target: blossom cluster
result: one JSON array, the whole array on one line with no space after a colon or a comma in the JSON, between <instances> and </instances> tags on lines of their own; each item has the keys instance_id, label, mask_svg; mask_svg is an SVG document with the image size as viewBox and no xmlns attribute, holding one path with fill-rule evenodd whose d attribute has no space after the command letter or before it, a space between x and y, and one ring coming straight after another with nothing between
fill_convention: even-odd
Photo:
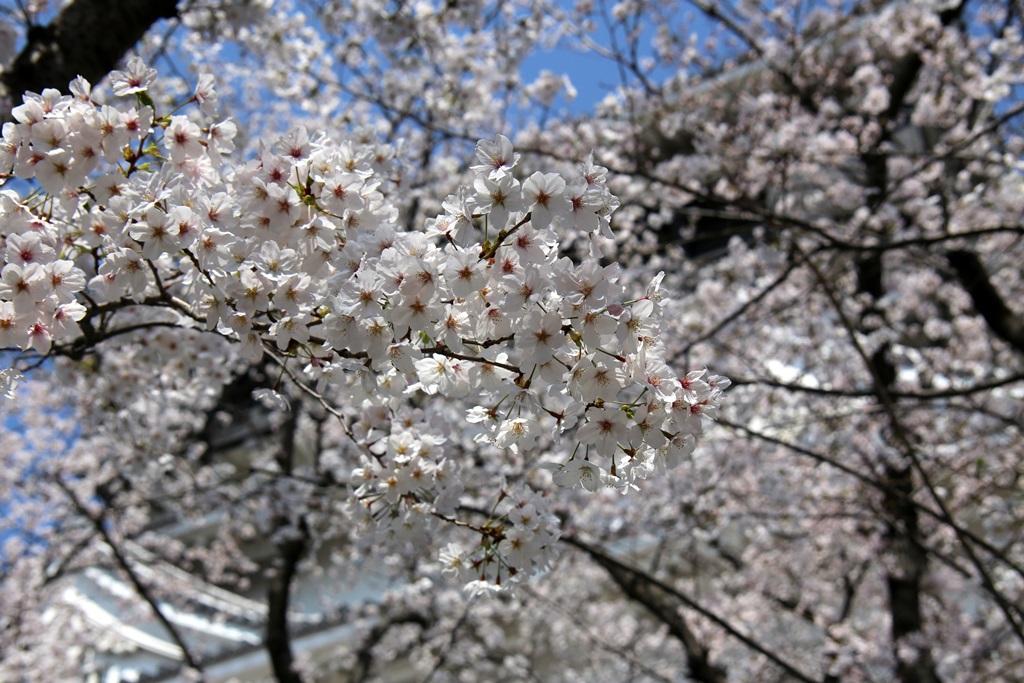
<instances>
[{"instance_id":1,"label":"blossom cluster","mask_svg":"<svg viewBox=\"0 0 1024 683\"><path fill-rule=\"evenodd\" d=\"M450 519L458 508L459 468L443 446L450 436L471 432L475 444L529 456L564 487L633 489L656 468L672 467L693 450L705 420L713 416L729 381L700 370L679 375L663 361L658 334L664 292L659 274L643 292L628 292L617 266L563 256L567 243L583 235L593 241L611 236L610 216L619 203L606 186L607 170L588 159L569 174L518 171L519 156L504 135L477 144L472 185L461 187L442 203L443 211L420 230L400 228L393 147L292 130L251 160L232 161L234 123L214 118L216 93L206 77L186 104L200 104L193 112L159 115L147 90L156 74L137 59L112 78L114 93L135 102L99 105L82 78L73 83L70 98L52 90L28 96L4 128L0 171L36 185L27 197L7 190L0 203L5 247L0 302L0 346L47 353L89 346L128 330L115 322L200 329L233 343L251 363L268 356L284 368L302 368L291 378L342 418L360 456L354 498L391 531L422 527L413 517ZM512 527L482 531L482 546L517 574L542 566L558 524L530 502L514 506ZM428 422L397 419L403 402L438 398L464 403L463 423L432 428ZM542 440L570 445L558 460L541 460Z\"/></svg>"}]
</instances>

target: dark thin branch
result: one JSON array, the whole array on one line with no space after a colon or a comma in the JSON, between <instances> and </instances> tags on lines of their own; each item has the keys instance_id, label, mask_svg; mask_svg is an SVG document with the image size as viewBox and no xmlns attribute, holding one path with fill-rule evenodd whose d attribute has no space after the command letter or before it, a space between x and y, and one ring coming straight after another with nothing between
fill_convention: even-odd
<instances>
[{"instance_id":1,"label":"dark thin branch","mask_svg":"<svg viewBox=\"0 0 1024 683\"><path fill-rule=\"evenodd\" d=\"M816 679L804 673L791 664L787 662L763 645L735 627L719 615L679 590L644 571L626 564L606 553L599 548L573 536L562 536L560 541L581 550L606 570L614 579L616 573L629 580L644 586L644 590L656 589L676 599L683 605L711 621L748 647L764 656L793 678L804 683L819 683Z\"/></svg>"},{"instance_id":2,"label":"dark thin branch","mask_svg":"<svg viewBox=\"0 0 1024 683\"><path fill-rule=\"evenodd\" d=\"M92 514L79 499L77 495L57 476L55 480L57 485L67 496L79 514L88 519L110 550L117 564L126 575L138 594L149 606L157 619L180 649L186 664L197 672L202 672L202 668L198 660L192 653L178 630L163 613L156 599L132 568L129 561L115 542L106 528L102 519Z\"/></svg>"},{"instance_id":3,"label":"dark thin branch","mask_svg":"<svg viewBox=\"0 0 1024 683\"><path fill-rule=\"evenodd\" d=\"M726 327L746 313L749 309L758 304L777 288L782 285L804 260L793 260L776 278L753 297L718 322L709 330L687 343L681 353L687 355L693 347L713 337Z\"/></svg>"},{"instance_id":4,"label":"dark thin branch","mask_svg":"<svg viewBox=\"0 0 1024 683\"><path fill-rule=\"evenodd\" d=\"M711 663L708 651L699 641L678 609L677 605L665 601L663 596L642 576L600 556L591 553L591 557L604 568L612 579L627 596L641 605L660 622L668 627L669 633L681 644L686 655L687 671L689 677L700 683L724 683L726 676L724 669ZM571 541L569 543L579 546Z\"/></svg>"},{"instance_id":5,"label":"dark thin branch","mask_svg":"<svg viewBox=\"0 0 1024 683\"><path fill-rule=\"evenodd\" d=\"M1016 373L1006 377L985 382L967 387L915 392L890 390L890 395L895 399L924 400L935 400L960 397L987 392L991 390L1024 381L1024 373ZM740 378L730 376L733 386L764 386L831 397L860 398L875 397L875 390L866 388L848 389L823 388L779 381L768 378Z\"/></svg>"},{"instance_id":6,"label":"dark thin branch","mask_svg":"<svg viewBox=\"0 0 1024 683\"><path fill-rule=\"evenodd\" d=\"M390 630L396 626L408 624L415 624L425 631L430 625L430 620L424 615L417 612L409 611L398 614L382 620L373 626L366 636L356 655L356 663L355 668L351 673L349 680L360 683L369 679L373 666L373 649L386 635Z\"/></svg>"},{"instance_id":7,"label":"dark thin branch","mask_svg":"<svg viewBox=\"0 0 1024 683\"><path fill-rule=\"evenodd\" d=\"M839 470L884 494L894 493L889 485L859 471L839 460L804 447L720 418L715 421L722 426L741 432L751 438L785 448L793 452ZM969 530L958 525L955 530L962 534L972 542L1024 578L1024 568L998 548ZM945 518L942 513L916 501L899 492L895 492L923 513L937 521L953 528L955 523Z\"/></svg>"},{"instance_id":8,"label":"dark thin branch","mask_svg":"<svg viewBox=\"0 0 1024 683\"><path fill-rule=\"evenodd\" d=\"M591 631L592 624L587 623L575 607L570 608L542 594L526 583L521 589L552 610L556 610L573 624L579 633L602 649L622 659L649 678L662 683L670 683L670 680L643 661L630 643L621 644L610 642Z\"/></svg>"}]
</instances>

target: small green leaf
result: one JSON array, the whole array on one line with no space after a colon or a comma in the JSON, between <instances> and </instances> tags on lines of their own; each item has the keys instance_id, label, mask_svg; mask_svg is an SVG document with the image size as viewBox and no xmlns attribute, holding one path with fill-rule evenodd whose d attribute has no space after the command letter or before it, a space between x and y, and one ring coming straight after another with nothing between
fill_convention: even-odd
<instances>
[{"instance_id":1,"label":"small green leaf","mask_svg":"<svg viewBox=\"0 0 1024 683\"><path fill-rule=\"evenodd\" d=\"M147 91L136 92L136 97L140 104L151 107L155 110L155 104Z\"/></svg>"}]
</instances>

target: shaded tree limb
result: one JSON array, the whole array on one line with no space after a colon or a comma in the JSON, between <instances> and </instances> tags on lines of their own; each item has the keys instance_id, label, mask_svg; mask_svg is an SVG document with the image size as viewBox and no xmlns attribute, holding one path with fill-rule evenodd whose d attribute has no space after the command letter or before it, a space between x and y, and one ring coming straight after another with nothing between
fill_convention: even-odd
<instances>
[{"instance_id":1,"label":"shaded tree limb","mask_svg":"<svg viewBox=\"0 0 1024 683\"><path fill-rule=\"evenodd\" d=\"M654 587L640 576L603 556L589 553L592 558L601 565L626 595L641 605L659 621L667 626L670 634L681 644L686 654L688 676L700 683L723 683L726 679L725 672L722 668L711 663L707 649L699 642L675 604L670 604L661 599Z\"/></svg>"},{"instance_id":2,"label":"shaded tree limb","mask_svg":"<svg viewBox=\"0 0 1024 683\"><path fill-rule=\"evenodd\" d=\"M679 590L644 571L626 564L606 553L601 549L574 536L563 536L559 540L580 550L605 569L617 584L621 579L640 591L645 597L656 595L655 589L676 599L684 606L698 613L712 622L748 647L764 656L793 678L804 683L817 683L816 679L804 673L760 643L738 629L714 612ZM660 603L657 611L641 601L654 614L660 618L664 611L674 611L674 607ZM724 673L720 669L714 668L718 678L698 679L699 680L725 680Z\"/></svg>"},{"instance_id":3,"label":"shaded tree limb","mask_svg":"<svg viewBox=\"0 0 1024 683\"><path fill-rule=\"evenodd\" d=\"M970 297L976 310L980 314L994 334L1014 348L1017 352L1024 353L1024 319L1007 305L992 283L988 271L976 253L966 250L953 250L946 253L947 261L953 269L959 282Z\"/></svg>"},{"instance_id":4,"label":"shaded tree limb","mask_svg":"<svg viewBox=\"0 0 1024 683\"><path fill-rule=\"evenodd\" d=\"M632 647L620 645L606 641L598 635L592 632L591 626L582 619L575 609L571 609L544 595L527 585L523 588L527 593L553 610L557 610L576 627L578 632L599 647L622 658L650 679L664 683L671 683L669 679L643 662L634 651Z\"/></svg>"},{"instance_id":5,"label":"shaded tree limb","mask_svg":"<svg viewBox=\"0 0 1024 683\"><path fill-rule=\"evenodd\" d=\"M408 611L390 617L378 623L368 633L356 655L356 666L351 675L351 680L360 683L368 680L373 668L373 649L386 635L391 629L397 626L411 624L419 626L422 630L426 630L432 622L426 615L412 611Z\"/></svg>"}]
</instances>

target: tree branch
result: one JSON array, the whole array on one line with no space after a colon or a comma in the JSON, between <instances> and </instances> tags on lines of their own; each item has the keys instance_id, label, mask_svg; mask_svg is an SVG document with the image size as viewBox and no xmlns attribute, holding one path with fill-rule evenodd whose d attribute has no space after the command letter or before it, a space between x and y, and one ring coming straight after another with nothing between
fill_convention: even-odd
<instances>
[{"instance_id":1,"label":"tree branch","mask_svg":"<svg viewBox=\"0 0 1024 683\"><path fill-rule=\"evenodd\" d=\"M1024 353L1024 319L1009 308L992 283L986 268L976 253L966 250L953 250L946 253L947 261L953 269L961 285L971 298L975 308L995 334L1020 353Z\"/></svg>"},{"instance_id":2,"label":"tree branch","mask_svg":"<svg viewBox=\"0 0 1024 683\"><path fill-rule=\"evenodd\" d=\"M93 515L82 503L77 495L57 476L54 481L70 500L77 512L87 519L93 526L110 550L116 562L132 584L138 594L149 606L157 619L164 628L181 651L185 662L189 667L201 673L202 669L198 659L194 656L178 630L163 613L157 601L148 588L132 568L127 558L121 551L104 525L102 518Z\"/></svg>"},{"instance_id":3,"label":"tree branch","mask_svg":"<svg viewBox=\"0 0 1024 683\"><path fill-rule=\"evenodd\" d=\"M753 439L777 445L843 472L886 495L896 495L915 507L920 512L949 527L959 535L963 536L1014 571L1019 576L1024 578L1024 568L996 546L944 516L941 511L936 510L893 488L888 482L881 481L861 472L839 460L829 456L751 429L742 425L720 418L715 421L723 426L740 432Z\"/></svg>"},{"instance_id":4,"label":"tree branch","mask_svg":"<svg viewBox=\"0 0 1024 683\"><path fill-rule=\"evenodd\" d=\"M605 569L614 582L621 588L626 595L644 607L659 621L667 626L670 634L680 642L685 652L689 677L700 683L724 683L726 675L722 668L711 663L707 649L701 645L681 614L676 605L665 602L652 585L635 572L631 571L601 555L588 552L589 555Z\"/></svg>"},{"instance_id":5,"label":"tree branch","mask_svg":"<svg viewBox=\"0 0 1024 683\"><path fill-rule=\"evenodd\" d=\"M644 591L658 590L673 597L686 607L696 612L711 621L748 647L761 654L785 671L791 677L804 683L817 683L816 679L802 672L757 641L748 636L717 614L672 586L641 570L630 566L607 554L600 549L573 536L564 536L559 540L582 551L606 570L618 584L619 577L635 586L641 586ZM715 667L715 672L721 678L700 680L724 680L724 673ZM654 613L659 616L661 609L672 609L665 607L659 607L659 611ZM644 593L649 596L654 593Z\"/></svg>"}]
</instances>

